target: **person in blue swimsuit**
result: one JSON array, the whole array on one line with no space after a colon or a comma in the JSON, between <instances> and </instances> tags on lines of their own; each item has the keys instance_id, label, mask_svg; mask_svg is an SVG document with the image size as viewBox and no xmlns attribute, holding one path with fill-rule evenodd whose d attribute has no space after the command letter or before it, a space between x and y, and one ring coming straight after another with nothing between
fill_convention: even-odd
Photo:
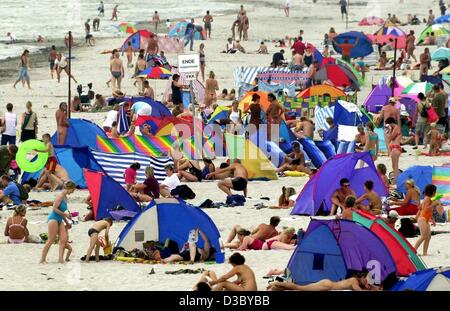
<instances>
[{"instance_id":1,"label":"person in blue swimsuit","mask_svg":"<svg viewBox=\"0 0 450 311\"><path fill-rule=\"evenodd\" d=\"M365 142L364 151L369 151L371 156L374 161L378 160L377 159L379 148L379 141L378 136L374 131L374 125L371 121L366 124L366 137Z\"/></svg>"},{"instance_id":2,"label":"person in blue swimsuit","mask_svg":"<svg viewBox=\"0 0 450 311\"><path fill-rule=\"evenodd\" d=\"M67 202L67 196L71 194L75 191L76 187L75 183L71 181L65 182L63 191L58 195L54 203L53 208L51 212L48 217L48 238L46 243L43 249L40 263L46 263L46 258L50 248L56 239L59 234L59 263L64 263L64 252L68 239L67 231L71 226L70 220L71 216L68 211Z\"/></svg>"}]
</instances>

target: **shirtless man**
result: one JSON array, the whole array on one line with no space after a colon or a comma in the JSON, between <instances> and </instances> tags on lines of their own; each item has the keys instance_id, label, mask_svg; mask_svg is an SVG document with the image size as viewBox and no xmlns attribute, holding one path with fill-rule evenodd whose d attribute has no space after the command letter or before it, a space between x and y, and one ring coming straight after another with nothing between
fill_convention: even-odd
<instances>
[{"instance_id":1,"label":"shirtless man","mask_svg":"<svg viewBox=\"0 0 450 311\"><path fill-rule=\"evenodd\" d=\"M300 144L297 142L294 143L293 144L293 152L285 158L286 163L280 166L280 167L275 171L279 173L282 172L289 170L290 171L294 171L303 172L309 175L312 175L312 171L306 166L304 154L300 147Z\"/></svg>"},{"instance_id":2,"label":"shirtless man","mask_svg":"<svg viewBox=\"0 0 450 311\"><path fill-rule=\"evenodd\" d=\"M146 97L153 99L154 99L154 91L152 87L150 85L149 81L144 81L143 83L144 91L139 93L141 94L139 95Z\"/></svg>"},{"instance_id":3,"label":"shirtless man","mask_svg":"<svg viewBox=\"0 0 450 311\"><path fill-rule=\"evenodd\" d=\"M67 118L67 103L63 102L59 104L59 108L56 112L55 114L57 126L58 145L64 145L66 140L67 134L67 130L70 125Z\"/></svg>"},{"instance_id":4,"label":"shirtless man","mask_svg":"<svg viewBox=\"0 0 450 311\"><path fill-rule=\"evenodd\" d=\"M400 111L399 109L395 107L396 101L394 97L390 97L392 98L389 98L389 104L384 106L383 107L379 116L379 123L382 119L384 123L385 123L388 118L393 118L397 121L399 126L401 126L400 115Z\"/></svg>"},{"instance_id":5,"label":"shirtless man","mask_svg":"<svg viewBox=\"0 0 450 311\"><path fill-rule=\"evenodd\" d=\"M365 210L374 215L376 215L381 214L382 210L382 202L380 196L374 191L373 190L374 185L373 181L369 180L364 183L365 194L358 198L355 203L360 206L363 210ZM364 202L362 201L368 201L369 205L360 205Z\"/></svg>"},{"instance_id":6,"label":"shirtless man","mask_svg":"<svg viewBox=\"0 0 450 311\"><path fill-rule=\"evenodd\" d=\"M118 7L120 5L115 5L112 12L112 16L111 20L113 20L117 21L118 19L118 12L119 14Z\"/></svg>"},{"instance_id":7,"label":"shirtless man","mask_svg":"<svg viewBox=\"0 0 450 311\"><path fill-rule=\"evenodd\" d=\"M239 191L243 191L245 197L247 197L248 172L246 168L242 165L240 159L235 159L233 164L227 167L222 169L218 169L214 172L211 173L206 176L206 179L210 179L216 175L221 174L225 172L229 172L233 173L234 178L227 178L223 180L220 180L217 187L228 195L232 195L231 190Z\"/></svg>"},{"instance_id":8,"label":"shirtless man","mask_svg":"<svg viewBox=\"0 0 450 311\"><path fill-rule=\"evenodd\" d=\"M319 291L342 290L351 290L355 291L372 290L379 290L379 287L370 285L367 279L367 275L363 275L351 278L336 282L326 279L322 280L318 282L305 285L298 285L294 283L288 282L281 282L275 281L270 284L267 289L270 291L282 291L286 290L303 291Z\"/></svg>"},{"instance_id":9,"label":"shirtless man","mask_svg":"<svg viewBox=\"0 0 450 311\"><path fill-rule=\"evenodd\" d=\"M133 67L132 63L133 59L133 57L135 54L135 53L133 49L131 41L129 41L126 50L122 53L122 57L125 51L127 58L127 68Z\"/></svg>"},{"instance_id":10,"label":"shirtless man","mask_svg":"<svg viewBox=\"0 0 450 311\"><path fill-rule=\"evenodd\" d=\"M112 218L108 217L100 221L95 222L89 230L88 234L90 238L90 244L86 256L85 262L89 264L91 254L95 246L95 256L96 262L100 262L99 256L99 252L101 245L99 239L99 235L101 231L105 230L105 241L107 246L110 242L109 237L109 233L110 229L113 224Z\"/></svg>"},{"instance_id":11,"label":"shirtless man","mask_svg":"<svg viewBox=\"0 0 450 311\"><path fill-rule=\"evenodd\" d=\"M229 262L234 268L229 272L216 280L212 280L208 282L213 291L257 291L256 279L253 270L249 266L245 265L245 259L240 253L235 253L229 257ZM237 280L233 282L227 280L237 275Z\"/></svg>"},{"instance_id":12,"label":"shirtless man","mask_svg":"<svg viewBox=\"0 0 450 311\"><path fill-rule=\"evenodd\" d=\"M56 163L56 167L54 173L51 173L47 170L43 171L35 188L37 190L43 190L48 189L52 191L57 191L55 190L63 189L64 183L70 180L68 172L60 165Z\"/></svg>"},{"instance_id":13,"label":"shirtless man","mask_svg":"<svg viewBox=\"0 0 450 311\"><path fill-rule=\"evenodd\" d=\"M155 29L155 33L159 32L158 31L158 26L160 22L160 18L158 12L159 11L155 11L153 16L152 19L152 24L153 24Z\"/></svg>"},{"instance_id":14,"label":"shirtless man","mask_svg":"<svg viewBox=\"0 0 450 311\"><path fill-rule=\"evenodd\" d=\"M151 34L149 39L147 49L146 51L147 55L147 60L149 56L157 55L159 51L159 47L158 45L157 38L154 36L156 35Z\"/></svg>"},{"instance_id":15,"label":"shirtless man","mask_svg":"<svg viewBox=\"0 0 450 311\"><path fill-rule=\"evenodd\" d=\"M144 91L143 86L144 78L138 77L136 77L138 74L147 68L148 64L145 60L144 57L144 55L140 54L138 57L138 61L136 62L135 69L135 74L136 80L134 84L135 87L137 83L138 85L139 83L139 92L143 92Z\"/></svg>"},{"instance_id":16,"label":"shirtless man","mask_svg":"<svg viewBox=\"0 0 450 311\"><path fill-rule=\"evenodd\" d=\"M340 185L341 187L334 192L331 198L332 206L331 213L330 211L330 216L336 214L338 208L340 208L344 211L345 203L345 199L350 195L357 197L356 196L355 192L350 188L350 184L348 179L343 177L340 181Z\"/></svg>"},{"instance_id":17,"label":"shirtless man","mask_svg":"<svg viewBox=\"0 0 450 311\"><path fill-rule=\"evenodd\" d=\"M276 228L279 224L281 220L279 216L274 216L270 218L270 223L266 224L262 223L252 231L250 237L264 241L268 239L272 238L278 235ZM243 228L239 225L235 225L232 229L227 239L227 242L223 246L227 248L235 248L235 249L239 247L239 242L233 243L233 241L238 233Z\"/></svg>"},{"instance_id":18,"label":"shirtless man","mask_svg":"<svg viewBox=\"0 0 450 311\"><path fill-rule=\"evenodd\" d=\"M304 116L300 118L300 122L298 122L296 127L294 130L294 135L298 138L307 138L314 139L314 125L311 120L310 120L306 117Z\"/></svg>"},{"instance_id":19,"label":"shirtless man","mask_svg":"<svg viewBox=\"0 0 450 311\"><path fill-rule=\"evenodd\" d=\"M49 53L48 58L50 69L51 76L52 80L54 78L55 66L55 62L57 58L58 54L58 53L55 46L53 45Z\"/></svg>"},{"instance_id":20,"label":"shirtless man","mask_svg":"<svg viewBox=\"0 0 450 311\"><path fill-rule=\"evenodd\" d=\"M292 63L292 70L294 71L298 71L303 69L304 64L304 60L302 55L294 50L293 52Z\"/></svg>"},{"instance_id":21,"label":"shirtless man","mask_svg":"<svg viewBox=\"0 0 450 311\"><path fill-rule=\"evenodd\" d=\"M121 90L121 85L122 79L124 76L124 68L122 60L120 58L120 53L116 52L113 59L111 60L110 65L112 88L114 90Z\"/></svg>"}]
</instances>

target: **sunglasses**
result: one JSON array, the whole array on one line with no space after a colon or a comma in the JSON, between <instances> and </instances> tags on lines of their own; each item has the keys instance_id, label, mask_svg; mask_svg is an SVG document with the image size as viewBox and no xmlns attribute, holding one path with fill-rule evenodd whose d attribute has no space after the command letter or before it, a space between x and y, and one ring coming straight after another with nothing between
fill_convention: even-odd
<instances>
[{"instance_id":1,"label":"sunglasses","mask_svg":"<svg viewBox=\"0 0 450 311\"><path fill-rule=\"evenodd\" d=\"M349 187L351 185L349 184L344 184L343 187Z\"/></svg>"}]
</instances>

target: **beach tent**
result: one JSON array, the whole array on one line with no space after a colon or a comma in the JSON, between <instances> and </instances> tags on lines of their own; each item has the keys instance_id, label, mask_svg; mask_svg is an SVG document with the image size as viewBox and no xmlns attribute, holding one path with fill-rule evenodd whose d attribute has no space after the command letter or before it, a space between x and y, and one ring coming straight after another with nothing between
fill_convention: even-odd
<instances>
[{"instance_id":1,"label":"beach tent","mask_svg":"<svg viewBox=\"0 0 450 311\"><path fill-rule=\"evenodd\" d=\"M346 68L351 71L356 78L359 84L359 86L361 86L365 84L365 82L360 72L355 68L353 64L349 63L344 60L338 58L335 61L336 64L344 66Z\"/></svg>"},{"instance_id":2,"label":"beach tent","mask_svg":"<svg viewBox=\"0 0 450 311\"><path fill-rule=\"evenodd\" d=\"M59 146L55 146L55 157L57 158L58 162L67 172L70 178L77 186L77 188L85 189L87 187L83 172L83 169L96 170L100 170L100 167L96 161L92 158L90 149L87 147L77 147ZM32 179L36 181L38 180L43 170L32 173L24 172L21 179L21 183L24 184L28 182Z\"/></svg>"},{"instance_id":3,"label":"beach tent","mask_svg":"<svg viewBox=\"0 0 450 311\"><path fill-rule=\"evenodd\" d=\"M425 28L420 35L418 39L418 42L419 44L423 42L426 38L428 36L433 32L436 38L440 37L441 36L450 34L450 31L444 26L446 25L439 24L435 24Z\"/></svg>"},{"instance_id":4,"label":"beach tent","mask_svg":"<svg viewBox=\"0 0 450 311\"><path fill-rule=\"evenodd\" d=\"M433 24L439 24L450 23L450 14L446 14L448 15L440 16L433 21Z\"/></svg>"},{"instance_id":5,"label":"beach tent","mask_svg":"<svg viewBox=\"0 0 450 311\"><path fill-rule=\"evenodd\" d=\"M403 291L407 290L418 291L450 291L450 268L446 267L440 267L438 268L432 268L425 270L419 271L411 275L407 278L396 283L391 289L391 291Z\"/></svg>"},{"instance_id":6,"label":"beach tent","mask_svg":"<svg viewBox=\"0 0 450 311\"><path fill-rule=\"evenodd\" d=\"M396 272L396 265L391 255L382 240L374 233L365 227L352 221L344 220L322 220L312 219L303 238L296 248L288 264L288 268L293 280L296 284L303 285L317 282L324 279L328 279L335 282L347 278L351 272L362 271L371 267L376 263L377 274L381 282L389 275Z\"/></svg>"},{"instance_id":7,"label":"beach tent","mask_svg":"<svg viewBox=\"0 0 450 311\"><path fill-rule=\"evenodd\" d=\"M345 92L338 88L328 85L314 85L300 92L297 96L302 98L305 99L315 96L323 96L327 94L332 98L330 99L335 99L339 97L343 97L346 96Z\"/></svg>"},{"instance_id":8,"label":"beach tent","mask_svg":"<svg viewBox=\"0 0 450 311\"><path fill-rule=\"evenodd\" d=\"M212 124L217 121L225 119L228 119L228 115L231 109L230 107L224 106L218 106L211 115L208 120L207 124Z\"/></svg>"},{"instance_id":9,"label":"beach tent","mask_svg":"<svg viewBox=\"0 0 450 311\"><path fill-rule=\"evenodd\" d=\"M96 140L96 136L99 136L103 138L107 138L105 132L96 124L88 120L80 119L69 119L68 121L70 125L67 129L67 135L66 140L64 145L67 147L88 147L95 150L97 145ZM56 131L52 137L52 145L58 145L58 139Z\"/></svg>"},{"instance_id":10,"label":"beach tent","mask_svg":"<svg viewBox=\"0 0 450 311\"><path fill-rule=\"evenodd\" d=\"M147 241L158 241L163 244L169 239L177 242L180 249L187 242L190 231L199 228L207 237L211 246L215 248L216 251L220 251L220 243L219 245L220 234L216 226L210 217L199 208L188 204L184 201L173 199L156 199L149 204L143 211L135 216L123 229L115 245L115 249L120 247L130 251L134 249L143 249L143 244ZM203 248L204 242L199 234L197 248Z\"/></svg>"},{"instance_id":11,"label":"beach tent","mask_svg":"<svg viewBox=\"0 0 450 311\"><path fill-rule=\"evenodd\" d=\"M397 40L397 49L401 49L406 47L406 33L401 29L397 27L385 25L378 30L373 34L367 36L375 44L381 44L385 43L395 47L395 40Z\"/></svg>"},{"instance_id":12,"label":"beach tent","mask_svg":"<svg viewBox=\"0 0 450 311\"><path fill-rule=\"evenodd\" d=\"M369 121L367 117L361 111L358 106L352 103L340 100L338 100L335 105L333 118L335 124L338 125L356 126L361 124L365 124Z\"/></svg>"},{"instance_id":13,"label":"beach tent","mask_svg":"<svg viewBox=\"0 0 450 311\"><path fill-rule=\"evenodd\" d=\"M326 64L315 74L314 79L318 81L324 81L328 80L332 82L334 86L339 87L350 88L355 91L359 91L360 90L359 86L359 82L357 78L350 69L342 65L336 64Z\"/></svg>"},{"instance_id":14,"label":"beach tent","mask_svg":"<svg viewBox=\"0 0 450 311\"><path fill-rule=\"evenodd\" d=\"M162 118L172 116L172 114L169 109L165 105L158 101L156 101L148 97L143 97L139 96L137 97L132 97L130 100L130 107L134 104L140 102L142 102L147 104L151 106L152 110L151 116L159 118Z\"/></svg>"},{"instance_id":15,"label":"beach tent","mask_svg":"<svg viewBox=\"0 0 450 311\"><path fill-rule=\"evenodd\" d=\"M380 111L382 107L388 103L389 99L392 95L392 88L388 84L382 83L378 83L372 90L366 98L363 104L369 112L376 113ZM394 88L394 97L400 96L404 88L397 84L396 84Z\"/></svg>"},{"instance_id":16,"label":"beach tent","mask_svg":"<svg viewBox=\"0 0 450 311\"><path fill-rule=\"evenodd\" d=\"M252 98L253 94L258 94L260 97L260 102L261 108L264 112L267 111L268 107L269 107L270 103L268 99L268 94L270 93L266 92L259 91L257 92L247 92L245 96L240 100L238 108L243 112L248 109L250 105L252 102Z\"/></svg>"},{"instance_id":17,"label":"beach tent","mask_svg":"<svg viewBox=\"0 0 450 311\"><path fill-rule=\"evenodd\" d=\"M304 187L297 199L291 215L316 215L320 210L326 213L330 211L332 207L331 198L332 194L340 187L339 183L342 178L347 178L350 182L350 186L355 192L358 197L365 193L363 185L365 181L370 180L374 182L374 191L381 196L387 196L387 190L377 171L373 160L368 152L359 152L347 154L338 154L324 163L317 173L312 176L312 177Z\"/></svg>"},{"instance_id":18,"label":"beach tent","mask_svg":"<svg viewBox=\"0 0 450 311\"><path fill-rule=\"evenodd\" d=\"M380 26L384 24L385 23L384 19L383 19L379 17L373 16L369 16L371 17L366 17L361 20L358 24L358 26L367 26L378 25Z\"/></svg>"},{"instance_id":19,"label":"beach tent","mask_svg":"<svg viewBox=\"0 0 450 311\"><path fill-rule=\"evenodd\" d=\"M150 36L154 33L147 31L149 30L140 30L132 34L125 40L120 49L123 53L128 47L129 42L130 42L133 49L133 51L138 51L141 49L146 49L148 44L148 43Z\"/></svg>"},{"instance_id":20,"label":"beach tent","mask_svg":"<svg viewBox=\"0 0 450 311\"><path fill-rule=\"evenodd\" d=\"M96 221L112 215L109 213L119 208L134 213L138 213L141 210L136 202L121 184L117 182L112 178L101 172L92 171L88 170L84 170L84 173L88 189L92 200L93 208L93 213Z\"/></svg>"},{"instance_id":21,"label":"beach tent","mask_svg":"<svg viewBox=\"0 0 450 311\"><path fill-rule=\"evenodd\" d=\"M146 124L150 125L151 127L152 134L156 136L167 136L171 135L178 136L179 132L177 131L180 130L189 129L190 133L194 134L194 119L190 116L182 117L166 116L162 118L158 117L148 116L139 116L136 122L136 126L142 126ZM178 126L178 130L173 130L174 126Z\"/></svg>"},{"instance_id":22,"label":"beach tent","mask_svg":"<svg viewBox=\"0 0 450 311\"><path fill-rule=\"evenodd\" d=\"M225 133L226 150L228 156L231 160L236 159L240 159L242 165L248 170L248 179L255 179L274 180L278 179L275 170L275 168L260 148L250 140L245 139L243 136L238 136L227 133Z\"/></svg>"},{"instance_id":23,"label":"beach tent","mask_svg":"<svg viewBox=\"0 0 450 311\"><path fill-rule=\"evenodd\" d=\"M414 248L398 231L392 228L382 219L362 210L354 210L352 213L352 220L360 224L374 232L385 244L395 262L398 276L407 276L415 272L426 269L425 265L419 257L418 257Z\"/></svg>"},{"instance_id":24,"label":"beach tent","mask_svg":"<svg viewBox=\"0 0 450 311\"><path fill-rule=\"evenodd\" d=\"M433 166L432 184L436 186L437 188L437 195L442 195L441 202L446 205L450 205L450 166L443 166L439 167L435 166L434 168Z\"/></svg>"},{"instance_id":25,"label":"beach tent","mask_svg":"<svg viewBox=\"0 0 450 311\"><path fill-rule=\"evenodd\" d=\"M337 53L342 54L342 49L337 45L343 44L347 40L349 44L356 45L351 49L350 58L356 58L368 56L374 52L371 41L364 33L355 31L349 31L351 32L342 33L336 36L333 42L333 48Z\"/></svg>"},{"instance_id":26,"label":"beach tent","mask_svg":"<svg viewBox=\"0 0 450 311\"><path fill-rule=\"evenodd\" d=\"M170 53L177 54L182 54L184 51L184 42L177 37L171 37L173 38L166 36L164 37L158 36L158 46L160 51L164 51L167 54L172 54Z\"/></svg>"},{"instance_id":27,"label":"beach tent","mask_svg":"<svg viewBox=\"0 0 450 311\"><path fill-rule=\"evenodd\" d=\"M435 61L444 60L448 60L450 57L450 49L446 47L439 47L439 48L432 52L431 55L431 59Z\"/></svg>"},{"instance_id":28,"label":"beach tent","mask_svg":"<svg viewBox=\"0 0 450 311\"><path fill-rule=\"evenodd\" d=\"M178 22L169 32L168 36L173 38L174 37L182 38L185 36L186 28L189 22L185 21L181 21L183 22ZM199 32L197 28L198 27L196 24L196 31L194 35L194 40L205 40L206 38L206 33L205 29L201 28L203 29Z\"/></svg>"},{"instance_id":29,"label":"beach tent","mask_svg":"<svg viewBox=\"0 0 450 311\"><path fill-rule=\"evenodd\" d=\"M421 198L423 198L423 193L425 186L432 183L433 166L411 166L405 170L398 176L397 181L397 190L403 193L407 192L404 183L409 179L414 179L415 185L419 188L420 192Z\"/></svg>"}]
</instances>

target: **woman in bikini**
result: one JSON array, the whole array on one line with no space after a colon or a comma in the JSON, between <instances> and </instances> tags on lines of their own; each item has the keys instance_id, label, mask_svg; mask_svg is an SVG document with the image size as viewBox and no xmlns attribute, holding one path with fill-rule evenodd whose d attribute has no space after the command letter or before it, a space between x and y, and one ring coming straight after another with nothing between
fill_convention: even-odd
<instances>
[{"instance_id":1,"label":"woman in bikini","mask_svg":"<svg viewBox=\"0 0 450 311\"><path fill-rule=\"evenodd\" d=\"M416 243L414 247L418 252L418 250L422 243L424 243L423 250L423 256L428 256L428 249L431 238L431 233L430 220L434 226L435 222L433 216L433 207L439 204L439 200L433 201L432 199L436 194L437 189L435 185L430 184L426 186L424 191L425 197L420 206L418 212L416 216L417 221L420 231L420 236Z\"/></svg>"},{"instance_id":2,"label":"woman in bikini","mask_svg":"<svg viewBox=\"0 0 450 311\"><path fill-rule=\"evenodd\" d=\"M375 160L376 162L378 153L379 147L379 141L378 136L374 131L374 125L371 121L366 124L365 143L364 150L365 152L369 151L374 162Z\"/></svg>"},{"instance_id":3,"label":"woman in bikini","mask_svg":"<svg viewBox=\"0 0 450 311\"><path fill-rule=\"evenodd\" d=\"M7 221L4 234L8 237L8 243L13 244L20 244L26 242L28 242L29 232L27 228L27 219L25 218L27 209L24 205L17 205L14 210L14 215L8 218Z\"/></svg>"},{"instance_id":4,"label":"woman in bikini","mask_svg":"<svg viewBox=\"0 0 450 311\"><path fill-rule=\"evenodd\" d=\"M204 102L204 107L209 108L217 99L216 91L220 90L219 89L219 86L217 80L215 79L215 75L213 71L210 71L209 76L205 83L205 88L206 90Z\"/></svg>"},{"instance_id":5,"label":"woman in bikini","mask_svg":"<svg viewBox=\"0 0 450 311\"><path fill-rule=\"evenodd\" d=\"M295 245L285 243L280 241L282 236L281 235L265 241L258 239L256 239L250 236L250 232L245 230L241 230L246 232L238 232L239 247L236 249L241 251L248 250L273 250L277 249L284 250L295 250ZM289 235L287 234L284 232L285 235Z\"/></svg>"},{"instance_id":6,"label":"woman in bikini","mask_svg":"<svg viewBox=\"0 0 450 311\"><path fill-rule=\"evenodd\" d=\"M203 178L203 173L199 163L197 160L191 160L183 159L178 161L178 166L177 171L178 177L181 181L183 177L184 179L190 182L201 182Z\"/></svg>"},{"instance_id":7,"label":"woman in bikini","mask_svg":"<svg viewBox=\"0 0 450 311\"><path fill-rule=\"evenodd\" d=\"M399 206L395 208L391 208L391 210L395 210L398 214L403 216L406 215L416 215L418 211L418 207L420 203L420 190L416 187L413 179L408 179L404 184L407 191L405 198L402 200L395 200L389 201L390 205Z\"/></svg>"},{"instance_id":8,"label":"woman in bikini","mask_svg":"<svg viewBox=\"0 0 450 311\"><path fill-rule=\"evenodd\" d=\"M229 263L233 266L232 270L218 279L209 281L209 285L213 287L213 291L257 291L257 287L255 275L253 271L249 266L245 265L245 257L238 253L235 253L229 257ZM227 281L236 275L237 279L233 282Z\"/></svg>"},{"instance_id":9,"label":"woman in bikini","mask_svg":"<svg viewBox=\"0 0 450 311\"><path fill-rule=\"evenodd\" d=\"M396 183L396 181L399 174L399 159L402 152L401 141L402 139L401 130L397 122L394 118L390 117L385 121L386 127L386 134L387 144L389 147L390 155L392 163L392 167L394 174L394 179Z\"/></svg>"},{"instance_id":10,"label":"woman in bikini","mask_svg":"<svg viewBox=\"0 0 450 311\"><path fill-rule=\"evenodd\" d=\"M200 68L200 72L202 79L203 82L205 82L205 69L206 65L205 61L206 61L205 51L204 50L205 46L202 42L199 47L199 52ZM199 72L198 74L197 72L197 78L198 76Z\"/></svg>"}]
</instances>

